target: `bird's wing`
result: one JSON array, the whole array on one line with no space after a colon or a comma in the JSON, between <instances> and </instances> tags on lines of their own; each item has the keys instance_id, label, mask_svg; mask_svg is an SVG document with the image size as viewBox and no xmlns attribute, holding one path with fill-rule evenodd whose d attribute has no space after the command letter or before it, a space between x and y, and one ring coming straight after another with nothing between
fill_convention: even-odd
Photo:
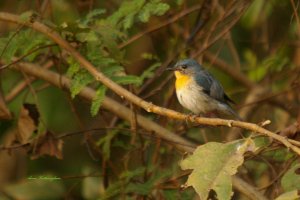
<instances>
[{"instance_id":1,"label":"bird's wing","mask_svg":"<svg viewBox=\"0 0 300 200\"><path fill-rule=\"evenodd\" d=\"M196 80L197 84L201 85L203 87L203 91L210 96L215 99L221 102L225 103L229 102L233 102L224 92L224 90L220 83L215 79L214 79L212 75L205 71L201 71L198 75L197 73Z\"/></svg>"}]
</instances>

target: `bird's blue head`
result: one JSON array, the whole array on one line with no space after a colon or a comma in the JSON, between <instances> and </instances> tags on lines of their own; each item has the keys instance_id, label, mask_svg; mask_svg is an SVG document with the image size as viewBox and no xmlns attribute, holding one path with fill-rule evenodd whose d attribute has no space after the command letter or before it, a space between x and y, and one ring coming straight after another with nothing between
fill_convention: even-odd
<instances>
[{"instance_id":1,"label":"bird's blue head","mask_svg":"<svg viewBox=\"0 0 300 200\"><path fill-rule=\"evenodd\" d=\"M185 75L191 75L195 74L203 69L199 63L196 60L192 59L184 59L179 61L173 66L175 67L171 68L168 68L168 69L173 71L178 72Z\"/></svg>"}]
</instances>

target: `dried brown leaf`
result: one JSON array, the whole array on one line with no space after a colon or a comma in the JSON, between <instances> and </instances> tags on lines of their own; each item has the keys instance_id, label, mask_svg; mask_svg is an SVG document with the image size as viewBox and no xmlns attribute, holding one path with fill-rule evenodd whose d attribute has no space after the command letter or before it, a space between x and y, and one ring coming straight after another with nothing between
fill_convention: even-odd
<instances>
[{"instance_id":1,"label":"dried brown leaf","mask_svg":"<svg viewBox=\"0 0 300 200\"><path fill-rule=\"evenodd\" d=\"M33 142L33 144L37 144L34 146L34 150L32 154L31 159L36 159L44 155L54 156L58 159L62 159L63 157L62 151L63 145L63 141L60 139L55 138L55 136L50 132L46 132L46 133L42 135L37 138L36 142Z\"/></svg>"},{"instance_id":2,"label":"dried brown leaf","mask_svg":"<svg viewBox=\"0 0 300 200\"><path fill-rule=\"evenodd\" d=\"M18 141L22 144L29 142L30 139L35 131L36 131L37 127L35 124L34 120L32 119L30 115L30 111L24 107L22 107L19 115L18 124L18 128L17 137Z\"/></svg>"}]
</instances>

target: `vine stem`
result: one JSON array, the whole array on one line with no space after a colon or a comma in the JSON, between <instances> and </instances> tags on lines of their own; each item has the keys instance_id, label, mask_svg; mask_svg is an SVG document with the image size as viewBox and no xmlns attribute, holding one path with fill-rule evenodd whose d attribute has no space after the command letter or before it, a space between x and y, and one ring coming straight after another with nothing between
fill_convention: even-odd
<instances>
[{"instance_id":1,"label":"vine stem","mask_svg":"<svg viewBox=\"0 0 300 200\"><path fill-rule=\"evenodd\" d=\"M152 112L170 118L181 120L189 120L203 125L216 126L220 126L237 127L254 132L255 133L265 135L274 139L281 143L299 155L300 155L300 149L292 144L284 137L276 134L270 131L255 124L246 122L232 120L228 120L216 118L192 117L172 110L155 105L150 102L145 101L111 80L98 70L86 59L54 30L41 23L37 21L30 20L26 21L23 20L17 15L12 14L4 12L0 12L0 20L5 21L27 26L37 31L42 33L48 37L56 43L62 48L69 52L77 61L84 68L92 74L96 80L100 82L113 91L121 97L126 99L136 105L144 109L148 112Z\"/></svg>"}]
</instances>

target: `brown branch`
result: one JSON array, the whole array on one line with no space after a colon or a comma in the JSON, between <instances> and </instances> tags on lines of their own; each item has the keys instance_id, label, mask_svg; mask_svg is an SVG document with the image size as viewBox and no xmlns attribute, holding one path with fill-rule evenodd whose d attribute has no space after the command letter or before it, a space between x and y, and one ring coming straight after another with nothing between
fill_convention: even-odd
<instances>
[{"instance_id":1,"label":"brown branch","mask_svg":"<svg viewBox=\"0 0 300 200\"><path fill-rule=\"evenodd\" d=\"M255 188L246 182L244 181L240 178L236 176L232 179L233 183L233 184L237 190L244 194L250 199L268 200L267 198L263 196L260 192L257 192L257 188Z\"/></svg>"},{"instance_id":2,"label":"brown branch","mask_svg":"<svg viewBox=\"0 0 300 200\"><path fill-rule=\"evenodd\" d=\"M277 96L283 95L298 88L300 84L295 84L290 86L292 87L288 89L274 94L270 93L266 87L258 84L252 81L246 76L238 70L237 70L233 67L229 65L223 60L214 55L210 52L206 51L204 54L204 59L211 63L217 68L228 75L235 80L240 83L247 88L250 89L249 95L252 90L259 90L264 91L263 93L259 94L258 93L255 97L245 101L242 105L238 107L243 108L241 112L245 112L240 116L242 116L244 120L248 114L249 110L253 109L251 108L250 107L247 111L243 111L245 107L255 105L266 101L270 103L275 105L295 117L298 115L297 110L295 110L289 109L288 104L279 100L273 97L279 97ZM261 97L262 95L260 94L265 94L265 97Z\"/></svg>"},{"instance_id":3,"label":"brown branch","mask_svg":"<svg viewBox=\"0 0 300 200\"><path fill-rule=\"evenodd\" d=\"M189 120L200 124L214 126L218 126L237 127L270 137L276 140L295 152L300 156L300 149L289 142L286 138L276 134L259 126L255 124L246 122L213 118L191 117L187 115L172 110L157 106L149 102L145 101L111 80L102 73L100 72L87 60L55 31L41 23L36 21L30 22L31 21L24 22L16 15L4 12L0 12L0 20L19 24L23 24L34 29L35 30L44 34L64 49L68 51L81 65L84 68L92 74L96 80L100 82L120 96L124 98L138 106L144 109L148 112L152 112L161 115L171 118L181 120ZM120 106L116 106L110 109L117 113L121 110L115 110L115 108ZM107 102L106 103L107 107L112 105ZM124 118L125 116L121 117Z\"/></svg>"},{"instance_id":4,"label":"brown branch","mask_svg":"<svg viewBox=\"0 0 300 200\"><path fill-rule=\"evenodd\" d=\"M212 34L215 29L217 29L217 25L222 21L226 19L233 13L236 8L234 7L231 8L222 14L211 26L210 30L207 31L211 34L209 34L206 36L202 45L199 49L199 50L192 54L191 57L196 57L200 56L203 52L214 44L230 31L230 30L238 21L243 14L249 4L247 2L240 8L239 9L239 13L237 13L235 17L232 19L225 25L223 25L223 26L219 33L217 34L212 38Z\"/></svg>"},{"instance_id":5,"label":"brown branch","mask_svg":"<svg viewBox=\"0 0 300 200\"><path fill-rule=\"evenodd\" d=\"M0 70L2 70L12 65L17 63L18 62L19 62L25 58L26 57L34 53L35 52L45 48L56 46L56 44L46 44L48 45L39 46L31 50L25 54L18 58L14 60L10 63L4 65L0 67Z\"/></svg>"},{"instance_id":6,"label":"brown branch","mask_svg":"<svg viewBox=\"0 0 300 200\"><path fill-rule=\"evenodd\" d=\"M215 65L221 70L225 73L229 75L235 80L242 84L249 89L254 87L255 85L255 83L248 79L248 77L241 73L237 70L234 68L229 66L228 64L211 53L207 51L204 54L204 58L210 62Z\"/></svg>"},{"instance_id":7,"label":"brown branch","mask_svg":"<svg viewBox=\"0 0 300 200\"><path fill-rule=\"evenodd\" d=\"M195 146L195 145L180 137L174 134L168 130L140 115L137 115L137 121L140 126L144 129L150 132L154 132L158 136L168 141L175 143L178 148L185 151L192 152ZM56 86L69 90L70 88L71 82L67 77L61 76L54 72L41 68L34 64L24 63L20 63L14 67L14 68L20 71L24 72L29 75L37 77L46 81ZM102 104L102 107L114 113L123 119L130 122L132 120L131 111L130 109L122 105L116 101L108 97L105 97ZM95 92L92 88L85 87L78 95L90 101L94 100Z\"/></svg>"},{"instance_id":8,"label":"brown branch","mask_svg":"<svg viewBox=\"0 0 300 200\"><path fill-rule=\"evenodd\" d=\"M10 91L5 97L5 101L8 102L12 101L15 97L23 91L27 86L29 84L36 80L36 78L32 77L30 77L29 80L24 80L16 85L14 88L10 89ZM47 69L53 66L53 62L52 61L48 61L47 63L42 66L42 67Z\"/></svg>"},{"instance_id":9,"label":"brown branch","mask_svg":"<svg viewBox=\"0 0 300 200\"><path fill-rule=\"evenodd\" d=\"M154 132L157 136L164 140L169 142L180 150L186 152L192 152L195 145L189 142L177 135L164 128L152 121L138 114L136 116L137 122L141 127L150 132ZM15 69L22 71L30 75L44 80L60 88L70 89L70 83L71 81L67 78L56 73L40 67L34 64L24 63L19 63L18 66L15 66ZM131 110L123 105L108 97L105 97L102 106L104 108L119 116L121 118L129 122L132 120L130 113L131 113ZM264 200L266 199L254 186L250 185L237 176L233 176L233 185L236 189L244 194L254 200ZM84 87L78 95L88 100L89 102L93 100L96 92L92 89L88 87ZM61 135L57 138L67 137L72 135L79 134L79 132ZM18 148L22 146L18 145L12 148ZM151 133L147 135L151 137ZM3 147L4 150L8 148Z\"/></svg>"}]
</instances>

